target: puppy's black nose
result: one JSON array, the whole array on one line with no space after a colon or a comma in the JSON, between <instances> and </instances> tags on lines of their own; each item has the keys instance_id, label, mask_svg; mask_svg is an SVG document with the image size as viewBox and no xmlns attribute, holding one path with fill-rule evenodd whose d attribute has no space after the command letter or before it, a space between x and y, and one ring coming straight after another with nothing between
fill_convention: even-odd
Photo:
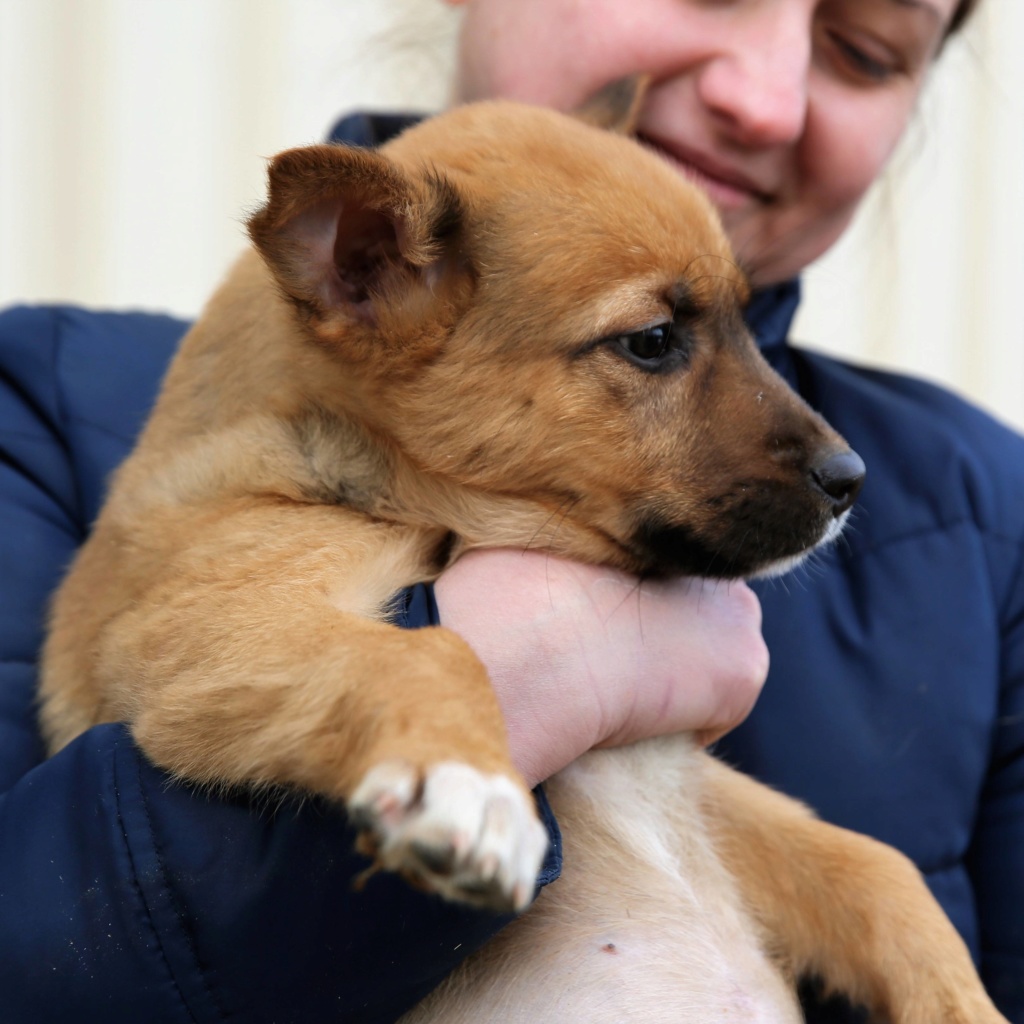
<instances>
[{"instance_id":1,"label":"puppy's black nose","mask_svg":"<svg viewBox=\"0 0 1024 1024\"><path fill-rule=\"evenodd\" d=\"M837 517L852 506L862 486L866 470L864 462L854 451L848 449L843 451L830 453L819 462L811 466L810 474L815 485L826 497L832 505L833 514Z\"/></svg>"}]
</instances>

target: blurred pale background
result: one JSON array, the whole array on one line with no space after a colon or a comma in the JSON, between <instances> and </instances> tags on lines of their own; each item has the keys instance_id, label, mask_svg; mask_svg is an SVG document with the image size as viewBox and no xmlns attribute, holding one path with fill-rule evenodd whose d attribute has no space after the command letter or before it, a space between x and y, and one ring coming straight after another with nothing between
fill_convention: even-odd
<instances>
[{"instance_id":1,"label":"blurred pale background","mask_svg":"<svg viewBox=\"0 0 1024 1024\"><path fill-rule=\"evenodd\" d=\"M241 218L261 197L265 157L286 146L319 140L338 114L356 108L438 110L445 102L455 17L436 0L0 0L0 306L16 301L74 301L96 307L143 308L193 316L242 243ZM979 21L944 55L911 133L889 174L842 245L806 275L808 297L795 335L815 346L855 360L912 371L950 385L1024 429L1024 60L1024 0L984 0Z\"/></svg>"}]
</instances>

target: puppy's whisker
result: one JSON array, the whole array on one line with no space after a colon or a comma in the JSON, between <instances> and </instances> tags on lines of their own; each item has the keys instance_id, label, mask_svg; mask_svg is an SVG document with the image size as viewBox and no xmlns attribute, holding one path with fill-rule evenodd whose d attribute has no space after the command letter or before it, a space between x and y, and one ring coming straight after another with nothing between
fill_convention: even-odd
<instances>
[{"instance_id":1,"label":"puppy's whisker","mask_svg":"<svg viewBox=\"0 0 1024 1024\"><path fill-rule=\"evenodd\" d=\"M526 545L526 550L532 550L536 547L541 547L551 553L557 549L557 541L559 532L572 510L579 503L580 498L573 496L565 499L556 507L538 527ZM548 527L557 518L558 522L550 537L547 536Z\"/></svg>"},{"instance_id":2,"label":"puppy's whisker","mask_svg":"<svg viewBox=\"0 0 1024 1024\"><path fill-rule=\"evenodd\" d=\"M633 594L640 594L643 584L646 581L641 577L636 577L633 585L628 588L622 599L609 613L605 621L609 621L616 612L623 607ZM642 611L642 600L637 599L637 622L642 642L645 638L643 630Z\"/></svg>"},{"instance_id":3,"label":"puppy's whisker","mask_svg":"<svg viewBox=\"0 0 1024 1024\"><path fill-rule=\"evenodd\" d=\"M686 266L686 276L689 277L690 269L697 263L703 260L716 260L724 263L737 270L741 270L739 264L732 258L718 253L702 252L691 259Z\"/></svg>"}]
</instances>

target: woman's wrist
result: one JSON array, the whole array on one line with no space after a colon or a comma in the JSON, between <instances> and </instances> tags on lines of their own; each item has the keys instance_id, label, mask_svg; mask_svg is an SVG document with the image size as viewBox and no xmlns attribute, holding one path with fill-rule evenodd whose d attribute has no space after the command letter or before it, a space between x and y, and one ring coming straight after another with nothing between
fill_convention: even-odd
<instances>
[{"instance_id":1,"label":"woman's wrist","mask_svg":"<svg viewBox=\"0 0 1024 1024\"><path fill-rule=\"evenodd\" d=\"M531 787L546 779L601 741L600 723L593 711L589 693L583 692L579 663L572 664L562 647L570 637L555 619L566 602L551 592L547 601L538 593L540 580L535 570L515 563L520 552L504 551L469 554L435 583L435 594L442 624L466 638L487 670L505 718L512 761ZM561 580L551 582L557 591L565 585Z\"/></svg>"},{"instance_id":2,"label":"woman's wrist","mask_svg":"<svg viewBox=\"0 0 1024 1024\"><path fill-rule=\"evenodd\" d=\"M760 631L760 606L746 585L693 579L665 583L641 582L615 571L569 562L540 553L497 550L470 553L448 570L434 585L442 623L468 641L488 670L507 722L512 760L531 785L555 773L592 747L619 745L670 732L693 732L706 743L738 724L749 713L767 674L768 657Z\"/></svg>"}]
</instances>

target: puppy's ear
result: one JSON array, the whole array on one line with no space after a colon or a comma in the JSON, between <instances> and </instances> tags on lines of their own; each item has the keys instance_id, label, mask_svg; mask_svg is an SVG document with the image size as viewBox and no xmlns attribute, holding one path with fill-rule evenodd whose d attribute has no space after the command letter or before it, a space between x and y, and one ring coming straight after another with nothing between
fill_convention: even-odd
<instances>
[{"instance_id":1,"label":"puppy's ear","mask_svg":"<svg viewBox=\"0 0 1024 1024\"><path fill-rule=\"evenodd\" d=\"M574 111L574 116L588 124L627 136L634 134L641 106L650 83L650 75L636 75L610 83L593 95Z\"/></svg>"},{"instance_id":2,"label":"puppy's ear","mask_svg":"<svg viewBox=\"0 0 1024 1024\"><path fill-rule=\"evenodd\" d=\"M340 317L376 326L386 305L402 299L412 289L432 290L443 273L462 220L458 195L449 182L437 174L413 180L379 152L340 145L319 145L284 151L270 163L268 202L248 220L249 235L280 284L307 316L320 321Z\"/></svg>"}]
</instances>

